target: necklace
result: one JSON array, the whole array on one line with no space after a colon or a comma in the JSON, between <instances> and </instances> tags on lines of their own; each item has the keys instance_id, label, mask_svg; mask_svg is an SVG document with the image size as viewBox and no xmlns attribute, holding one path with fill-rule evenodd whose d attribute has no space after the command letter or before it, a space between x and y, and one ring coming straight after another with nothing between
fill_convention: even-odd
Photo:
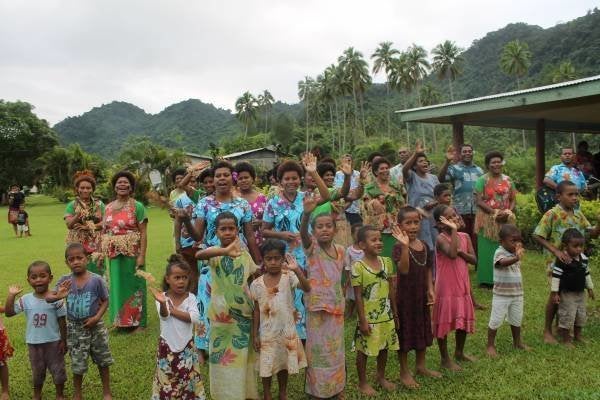
<instances>
[{"instance_id":1,"label":"necklace","mask_svg":"<svg viewBox=\"0 0 600 400\"><path fill-rule=\"evenodd\" d=\"M321 248L322 250L330 259L337 260L337 251L333 242L331 245L331 246L334 250L335 254L335 256L331 256L327 251L325 248Z\"/></svg>"},{"instance_id":2,"label":"necklace","mask_svg":"<svg viewBox=\"0 0 600 400\"><path fill-rule=\"evenodd\" d=\"M424 257L424 261L420 263L413 253L410 247L409 248L409 254L411 258L415 264L421 267L425 266L427 262L427 256L428 258L427 251L424 251L425 256Z\"/></svg>"}]
</instances>

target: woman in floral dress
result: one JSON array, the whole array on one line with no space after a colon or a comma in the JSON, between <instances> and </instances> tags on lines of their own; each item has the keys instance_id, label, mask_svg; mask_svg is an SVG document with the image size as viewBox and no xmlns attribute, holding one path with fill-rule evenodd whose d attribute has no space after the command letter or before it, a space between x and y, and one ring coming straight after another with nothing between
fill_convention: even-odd
<instances>
[{"instance_id":1,"label":"woman in floral dress","mask_svg":"<svg viewBox=\"0 0 600 400\"><path fill-rule=\"evenodd\" d=\"M475 231L477 235L477 275L479 284L493 285L493 255L499 244L498 232L503 223L514 223L515 217L513 213L516 203L516 190L511 178L502 173L504 161L502 153L495 151L485 154L485 164L488 171L475 182L475 193L477 209L475 220Z\"/></svg>"},{"instance_id":2,"label":"woman in floral dress","mask_svg":"<svg viewBox=\"0 0 600 400\"><path fill-rule=\"evenodd\" d=\"M82 171L76 173L74 177L74 185L77 195L76 199L68 203L66 207L64 218L68 230L66 238L66 245L73 243L81 243L84 247L89 259L87 270L104 276L103 259L100 252L100 243L103 217L105 212L105 206L102 201L93 197L93 193L96 187L96 181L93 175L90 171Z\"/></svg>"},{"instance_id":3,"label":"woman in floral dress","mask_svg":"<svg viewBox=\"0 0 600 400\"><path fill-rule=\"evenodd\" d=\"M295 161L289 160L282 163L278 168L277 173L281 191L269 200L263 218L263 237L279 239L285 241L287 246L286 251L292 254L302 270L306 272L306 259L300 241L300 225L303 212L303 201L305 192L299 191L301 183L301 178L304 174L302 166ZM316 171L316 158L310 153L305 156L303 161L308 174L315 180L322 203L326 202L329 198L329 192L325 184ZM305 310L302 291L296 289L294 305L300 316L296 326L299 336L302 340L306 339L305 316Z\"/></svg>"},{"instance_id":4,"label":"woman in floral dress","mask_svg":"<svg viewBox=\"0 0 600 400\"><path fill-rule=\"evenodd\" d=\"M390 178L390 162L383 157L376 157L373 161L371 168L375 179L371 182L365 185L364 191L362 215L365 225L374 225L382 230L382 237L384 248L381 255L387 257L391 257L393 248L395 241L391 233L391 229L396 222L396 216L399 210L405 203L405 191L404 187L392 182Z\"/></svg>"},{"instance_id":5,"label":"woman in floral dress","mask_svg":"<svg viewBox=\"0 0 600 400\"><path fill-rule=\"evenodd\" d=\"M121 328L141 328L146 326L147 317L146 300L146 280L136 275L137 269L144 269L147 243L147 224L148 220L144 206L132 197L136 183L135 177L129 171L122 171L115 174L111 180L112 186L116 194L116 199L106 206L103 224L102 251L105 257L109 258L109 285L110 291L109 316L114 326Z\"/></svg>"},{"instance_id":6,"label":"woman in floral dress","mask_svg":"<svg viewBox=\"0 0 600 400\"><path fill-rule=\"evenodd\" d=\"M267 197L262 193L259 192L254 186L256 178L256 173L254 168L250 163L244 162L238 162L235 166L236 179L240 197L246 200L250 205L252 213L252 224L254 231L257 246L261 245L263 239L261 229L263 216L267 201Z\"/></svg>"}]
</instances>

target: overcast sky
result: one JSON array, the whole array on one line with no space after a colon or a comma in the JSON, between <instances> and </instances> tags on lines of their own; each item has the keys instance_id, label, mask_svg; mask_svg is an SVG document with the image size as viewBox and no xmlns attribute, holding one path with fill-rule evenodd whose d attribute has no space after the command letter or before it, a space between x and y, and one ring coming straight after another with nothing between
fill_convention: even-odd
<instances>
[{"instance_id":1,"label":"overcast sky","mask_svg":"<svg viewBox=\"0 0 600 400\"><path fill-rule=\"evenodd\" d=\"M297 82L306 75L315 76L336 59L346 47L353 46L369 58L380 41L393 41L396 48L404 49L414 42L429 50L445 39L455 40L464 49L474 40L511 22L523 22L548 27L583 15L599 3L591 0L458 0L454 1L424 0L409 2L397 0L360 1L350 0L267 0L262 1L198 0L120 0L24 1L0 0L0 98L11 101L22 100L34 104L38 115L53 124L68 116L80 115L93 107L116 100L131 102L151 113L157 113L169 105L191 97L231 110L237 97L246 90L256 94L267 88L278 101L297 102Z\"/></svg>"}]
</instances>

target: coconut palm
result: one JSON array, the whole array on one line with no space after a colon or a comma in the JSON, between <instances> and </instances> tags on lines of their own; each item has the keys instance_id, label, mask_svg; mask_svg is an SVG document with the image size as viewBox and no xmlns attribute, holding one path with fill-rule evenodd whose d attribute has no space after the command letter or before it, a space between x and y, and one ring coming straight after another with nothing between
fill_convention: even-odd
<instances>
[{"instance_id":1,"label":"coconut palm","mask_svg":"<svg viewBox=\"0 0 600 400\"><path fill-rule=\"evenodd\" d=\"M577 79L578 75L576 72L575 68L570 61L563 61L557 68L554 72L552 78L552 83L558 83L571 80Z\"/></svg>"},{"instance_id":2,"label":"coconut palm","mask_svg":"<svg viewBox=\"0 0 600 400\"><path fill-rule=\"evenodd\" d=\"M420 92L421 100L424 106L428 106L432 105L437 104L441 101L441 96L439 92L435 88L432 84L428 83L421 87ZM435 125L432 127L432 131L433 153L437 152L437 137Z\"/></svg>"},{"instance_id":3,"label":"coconut palm","mask_svg":"<svg viewBox=\"0 0 600 400\"><path fill-rule=\"evenodd\" d=\"M344 73L349 77L352 83L352 91L355 110L355 126L358 126L358 107L360 103L363 135L365 135L364 128L365 127L364 120L363 97L364 93L369 85L371 84L371 77L369 74L368 65L361 52L357 51L352 47L350 47L343 52L343 55L338 58L340 65L343 69ZM354 145L354 134L352 137L352 148Z\"/></svg>"},{"instance_id":4,"label":"coconut palm","mask_svg":"<svg viewBox=\"0 0 600 400\"><path fill-rule=\"evenodd\" d=\"M426 76L430 66L427 60L427 52L424 48L413 43L407 50L407 62L410 75L414 83L416 90L418 105L422 107L420 88L420 84L424 77ZM425 132L421 123L420 127L423 143L425 146Z\"/></svg>"},{"instance_id":5,"label":"coconut palm","mask_svg":"<svg viewBox=\"0 0 600 400\"><path fill-rule=\"evenodd\" d=\"M414 87L415 83L410 72L408 61L408 56L406 52L402 52L399 56L393 60L389 74L388 79L390 83L390 87L405 95L403 97L404 108L408 109L408 95ZM406 126L407 144L410 144L410 135L408 122L406 122Z\"/></svg>"},{"instance_id":6,"label":"coconut palm","mask_svg":"<svg viewBox=\"0 0 600 400\"><path fill-rule=\"evenodd\" d=\"M531 53L529 50L527 43L516 40L507 43L503 48L500 60L500 66L504 73L516 77L517 85L517 89L520 89L520 78L524 77L527 73L531 64Z\"/></svg>"},{"instance_id":7,"label":"coconut palm","mask_svg":"<svg viewBox=\"0 0 600 400\"><path fill-rule=\"evenodd\" d=\"M352 82L349 76L345 73L344 68L340 65L331 64L327 69L331 74L331 84L333 89L334 101L338 123L339 125L340 116L339 109L341 104L342 115L341 120L341 125L342 129L338 131L339 136L338 142L341 149L340 152L344 152L346 148L346 141L347 137L346 133L347 109L347 101L346 97L353 93L353 89Z\"/></svg>"},{"instance_id":8,"label":"coconut palm","mask_svg":"<svg viewBox=\"0 0 600 400\"><path fill-rule=\"evenodd\" d=\"M379 46L371 56L374 60L372 71L374 75L384 70L386 77L387 112L387 131L388 137L391 137L391 114L389 101L390 91L389 75L391 71L395 57L395 56L400 54L398 50L392 48L393 43L388 41L379 43Z\"/></svg>"},{"instance_id":9,"label":"coconut palm","mask_svg":"<svg viewBox=\"0 0 600 400\"><path fill-rule=\"evenodd\" d=\"M432 50L433 58L432 69L436 72L439 79L448 79L450 97L451 101L454 101L453 87L452 83L461 72L461 67L464 60L460 53L464 50L457 46L454 42L447 40L439 44Z\"/></svg>"},{"instance_id":10,"label":"coconut palm","mask_svg":"<svg viewBox=\"0 0 600 400\"><path fill-rule=\"evenodd\" d=\"M274 102L274 98L268 90L264 90L263 93L258 96L258 106L264 111L265 115L265 130L264 128L265 135L268 131L268 125L270 114L271 109Z\"/></svg>"},{"instance_id":11,"label":"coconut palm","mask_svg":"<svg viewBox=\"0 0 600 400\"><path fill-rule=\"evenodd\" d=\"M531 52L529 51L527 43L516 40L507 43L504 47L501 55L500 64L502 71L508 75L512 75L516 77L517 87L518 91L520 88L520 78L525 76L527 73L531 64ZM522 134L523 148L526 149L527 145L525 131L522 129Z\"/></svg>"},{"instance_id":12,"label":"coconut palm","mask_svg":"<svg viewBox=\"0 0 600 400\"><path fill-rule=\"evenodd\" d=\"M250 92L246 91L243 95L236 100L235 107L238 119L244 123L245 128L244 137L247 137L250 122L256 120L256 113L258 104L256 99Z\"/></svg>"},{"instance_id":13,"label":"coconut palm","mask_svg":"<svg viewBox=\"0 0 600 400\"><path fill-rule=\"evenodd\" d=\"M311 98L311 91L313 90L314 82L313 77L305 76L304 80L298 82L298 95L300 99L304 104L306 119L306 123L305 127L306 131L306 152L309 148L309 110Z\"/></svg>"}]
</instances>

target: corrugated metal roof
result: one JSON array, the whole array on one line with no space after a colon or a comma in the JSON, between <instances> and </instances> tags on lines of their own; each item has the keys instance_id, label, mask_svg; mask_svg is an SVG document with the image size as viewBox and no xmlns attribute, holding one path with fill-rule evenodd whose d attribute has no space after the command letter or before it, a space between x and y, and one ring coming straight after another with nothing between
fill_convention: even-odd
<instances>
[{"instance_id":1,"label":"corrugated metal roof","mask_svg":"<svg viewBox=\"0 0 600 400\"><path fill-rule=\"evenodd\" d=\"M266 147L263 147L245 151L237 152L226 155L222 157L226 159L229 158L233 158L241 156L255 152L264 150L269 151L276 153L276 150L270 146Z\"/></svg>"},{"instance_id":2,"label":"corrugated metal roof","mask_svg":"<svg viewBox=\"0 0 600 400\"><path fill-rule=\"evenodd\" d=\"M549 85L514 91L485 96L476 98L463 100L440 104L403 110L397 110L396 113L405 113L417 111L429 110L448 107L456 105L460 105L507 97L545 91L557 89L558 88L574 86L593 81L600 81L600 75L595 76Z\"/></svg>"}]
</instances>

